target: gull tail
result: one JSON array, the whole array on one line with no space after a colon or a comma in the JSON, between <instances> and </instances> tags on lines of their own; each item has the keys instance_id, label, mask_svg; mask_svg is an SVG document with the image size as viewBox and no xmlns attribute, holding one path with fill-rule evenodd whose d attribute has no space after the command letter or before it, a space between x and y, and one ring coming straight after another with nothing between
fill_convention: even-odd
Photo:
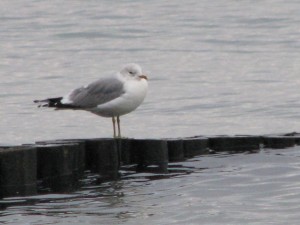
<instances>
[{"instance_id":1,"label":"gull tail","mask_svg":"<svg viewBox=\"0 0 300 225\"><path fill-rule=\"evenodd\" d=\"M33 102L38 104L38 107L48 107L63 108L62 106L65 105L61 103L62 97L58 97L56 98L50 98L42 100L33 100L35 101Z\"/></svg>"}]
</instances>

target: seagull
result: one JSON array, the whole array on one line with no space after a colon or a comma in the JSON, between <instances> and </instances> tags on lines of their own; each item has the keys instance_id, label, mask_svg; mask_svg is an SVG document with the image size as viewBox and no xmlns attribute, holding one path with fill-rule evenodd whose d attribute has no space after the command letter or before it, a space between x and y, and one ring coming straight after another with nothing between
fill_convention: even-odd
<instances>
[{"instance_id":1,"label":"seagull","mask_svg":"<svg viewBox=\"0 0 300 225\"><path fill-rule=\"evenodd\" d=\"M34 100L34 103L38 103L38 107L51 107L57 109L64 109L83 110L91 112L99 116L112 118L113 130L113 138L121 138L120 117L135 110L143 101L146 96L148 88L147 76L143 73L141 67L137 64L131 63L126 65L117 73L112 76L102 78L85 86L80 87L73 90L68 94L62 97L49 98L42 100ZM117 123L118 134L116 134L116 121Z\"/></svg>"}]
</instances>

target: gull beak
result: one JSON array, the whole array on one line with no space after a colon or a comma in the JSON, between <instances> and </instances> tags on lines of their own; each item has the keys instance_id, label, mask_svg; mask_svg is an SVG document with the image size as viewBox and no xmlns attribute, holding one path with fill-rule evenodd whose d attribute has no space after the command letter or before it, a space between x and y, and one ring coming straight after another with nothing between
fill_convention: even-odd
<instances>
[{"instance_id":1,"label":"gull beak","mask_svg":"<svg viewBox=\"0 0 300 225\"><path fill-rule=\"evenodd\" d=\"M148 80L147 76L145 75L140 75L139 78L142 79Z\"/></svg>"}]
</instances>

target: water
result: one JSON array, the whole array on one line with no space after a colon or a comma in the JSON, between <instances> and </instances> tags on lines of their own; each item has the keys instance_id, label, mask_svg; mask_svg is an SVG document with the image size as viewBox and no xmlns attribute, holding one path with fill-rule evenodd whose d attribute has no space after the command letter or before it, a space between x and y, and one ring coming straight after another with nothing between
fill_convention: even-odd
<instances>
[{"instance_id":1,"label":"water","mask_svg":"<svg viewBox=\"0 0 300 225\"><path fill-rule=\"evenodd\" d=\"M49 194L23 198L6 198L0 202L3 209L0 213L0 221L4 224L134 224L196 224L298 224L300 217L299 213L300 185L300 146L283 150L276 150L264 149L254 153L230 154L226 152L214 155L203 155L183 162L170 164L170 174L163 175L147 174L133 174L123 173L122 180L104 183L99 185L93 184L93 177L89 177L83 181L85 185L78 191L68 194Z\"/></svg>"},{"instance_id":2,"label":"water","mask_svg":"<svg viewBox=\"0 0 300 225\"><path fill-rule=\"evenodd\" d=\"M46 2L40 1L1 1L1 31L0 37L1 53L1 91L0 95L1 107L1 143L21 143L54 138L112 137L111 121L86 112L55 112L51 109L36 109L31 100L42 98L64 95L74 88L89 83L104 75L118 71L123 63L138 62L150 75L150 90L144 104L136 111L123 117L122 122L124 136L153 138L217 134L258 134L297 131L299 124L299 73L300 69L299 14L300 3L296 1L261 1L254 4L250 1L210 1L188 1L184 4L180 2L142 1L120 1L116 2L104 1L73 2L64 5L57 1Z\"/></svg>"},{"instance_id":3,"label":"water","mask_svg":"<svg viewBox=\"0 0 300 225\"><path fill-rule=\"evenodd\" d=\"M150 74L149 92L145 102L134 112L122 118L123 134L128 137L143 138L154 138L220 134L260 134L298 131L300 106L299 99L300 44L299 39L300 5L298 1L271 0L251 1L222 0L218 1L137 1L74 1L63 3L57 0L49 1L14 1L2 0L0 4L0 91L0 144L30 143L44 139L112 137L111 121L86 112L71 111L57 112L50 109L37 109L31 100L63 95L74 88L88 83L104 75L117 72L123 63L137 62ZM107 199L104 190L104 196L76 198L63 196L54 201L49 200L28 206L13 207L4 212L8 221L36 222L42 220L54 224L59 222L81 224L87 219L91 223L102 220L114 225L130 217L128 223L139 224L145 219L160 224L193 222L192 220L216 224L224 222L231 224L279 222L293 223L298 219L294 212L298 209L295 203L299 198L299 191L293 177L299 174L293 162L295 156L281 157L271 154L279 161L284 160L285 164L275 170L282 176L269 176L270 169L262 162L247 171L230 169L231 162L239 156L219 158L213 156L202 159L200 165L208 159L223 163L226 173L217 168L174 178L143 182L121 181L123 198L115 197ZM268 162L267 154L242 155L240 167L256 156ZM231 181L239 187L233 194L233 188L227 188ZM77 201L85 203L85 208L77 208ZM86 212L88 206L94 207L91 213ZM113 186L107 190L119 192ZM211 182L202 182L205 177ZM254 188L249 191L247 185ZM273 192L267 192L273 187Z\"/></svg>"}]
</instances>

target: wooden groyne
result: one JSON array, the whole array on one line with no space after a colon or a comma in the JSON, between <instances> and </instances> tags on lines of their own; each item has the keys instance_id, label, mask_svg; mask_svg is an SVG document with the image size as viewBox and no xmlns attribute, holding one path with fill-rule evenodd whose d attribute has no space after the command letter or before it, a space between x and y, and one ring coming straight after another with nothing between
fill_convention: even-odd
<instances>
[{"instance_id":1,"label":"wooden groyne","mask_svg":"<svg viewBox=\"0 0 300 225\"><path fill-rule=\"evenodd\" d=\"M300 144L300 135L296 133L289 134L257 136L247 136L243 135L233 136L212 136L208 137L202 136L185 138L165 139L109 139L105 138L95 139L75 139L44 141L18 146L0 146L0 197L24 195L33 195L41 191L62 192L73 190L78 185L78 181L87 170L98 175L99 175L100 182L119 178L119 170L122 166L131 165L138 172L168 173L168 162L182 161L197 155L206 154L212 154L224 151L233 153L251 151L257 151L263 148L274 148L281 149Z\"/></svg>"}]
</instances>

